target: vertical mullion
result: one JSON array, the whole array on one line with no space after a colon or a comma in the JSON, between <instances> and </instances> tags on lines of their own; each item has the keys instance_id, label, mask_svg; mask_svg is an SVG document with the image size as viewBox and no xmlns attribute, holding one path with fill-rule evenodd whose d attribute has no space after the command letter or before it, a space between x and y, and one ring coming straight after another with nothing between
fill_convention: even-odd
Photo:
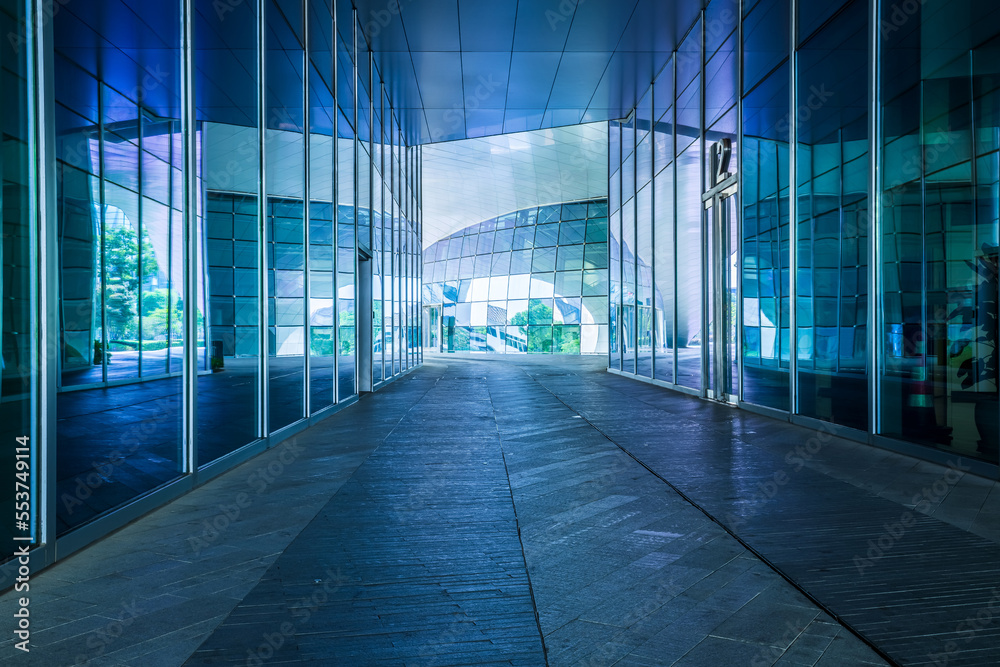
<instances>
[{"instance_id":1,"label":"vertical mullion","mask_svg":"<svg viewBox=\"0 0 1000 667\"><path fill-rule=\"evenodd\" d=\"M845 184L844 167L845 161L843 128L838 128L838 153L839 165L838 220L839 224L838 241L838 257L837 304L843 304L844 293L842 276L845 256L844 249L844 235L845 223L844 196ZM838 376L842 371L841 365L840 338L843 324L842 309L838 306L836 315L837 353L833 370ZM815 305L813 309L815 325ZM815 300L815 287L813 291Z\"/></svg>"},{"instance_id":2,"label":"vertical mullion","mask_svg":"<svg viewBox=\"0 0 1000 667\"><path fill-rule=\"evenodd\" d=\"M267 228L268 214L266 165L267 161L266 76L266 10L267 0L257 0L257 21L258 43L257 78L258 180L257 230L258 252L258 305L259 329L258 352L259 356L258 369L259 374L258 385L260 396L258 403L259 417L259 436L266 438L269 434L269 353L268 260L267 246L268 242Z\"/></svg>"},{"instance_id":3,"label":"vertical mullion","mask_svg":"<svg viewBox=\"0 0 1000 667\"><path fill-rule=\"evenodd\" d=\"M35 418L31 426L32 443L39 462L34 478L37 510L32 519L38 519L32 527L33 544L55 544L57 528L57 393L60 380L60 349L47 343L59 337L59 253L54 91L53 27L48 15L50 6L40 0L25 3L28 68L29 138L29 245L32 249L34 269L31 292L32 320L32 358L38 360L37 372L31 375L31 393ZM54 560L54 551L48 550L44 562L35 565L46 565Z\"/></svg>"},{"instance_id":4,"label":"vertical mullion","mask_svg":"<svg viewBox=\"0 0 1000 667\"><path fill-rule=\"evenodd\" d=\"M311 221L310 200L311 196L310 179L311 166L310 159L310 144L311 140L310 125L310 68L309 11L308 0L301 0L301 15L305 18L301 27L303 31L303 93L302 97L303 105L303 209L302 213L303 227L303 242L304 298L303 323L304 327L303 350L303 360L304 380L302 384L303 400L303 417L307 418L312 414L310 385L311 377L311 288L311 282L309 261L310 249L310 225Z\"/></svg>"},{"instance_id":5,"label":"vertical mullion","mask_svg":"<svg viewBox=\"0 0 1000 667\"><path fill-rule=\"evenodd\" d=\"M180 460L181 473L194 473L197 469L197 293L198 283L197 260L197 209L198 185L196 179L197 172L196 123L194 92L194 13L193 0L182 0L181 12L182 46L182 109L181 114L183 201L182 230L183 248L183 283L182 290L185 304L182 323L184 332L182 385L183 389L183 435Z\"/></svg>"},{"instance_id":6,"label":"vertical mullion","mask_svg":"<svg viewBox=\"0 0 1000 667\"><path fill-rule=\"evenodd\" d=\"M797 157L798 139L797 99L798 87L797 28L798 0L790 0L789 52L790 78L790 107L789 170L790 174L789 189L789 312L789 414L798 414L798 352L797 348L798 332L797 286L798 236L798 198L797 175L798 161ZM780 206L779 208L779 228L780 226Z\"/></svg>"},{"instance_id":7,"label":"vertical mullion","mask_svg":"<svg viewBox=\"0 0 1000 667\"><path fill-rule=\"evenodd\" d=\"M650 240L650 274L651 278L650 293L649 324L650 328L650 379L656 379L657 349L656 293L657 289L656 278L656 198L656 191L655 187L657 172L655 145L656 147L655 131L656 119L656 108L655 77L650 86L650 97L649 108L651 123L649 132L650 144L651 179L649 184L650 192L650 217L648 221Z\"/></svg>"},{"instance_id":8,"label":"vertical mullion","mask_svg":"<svg viewBox=\"0 0 1000 667\"><path fill-rule=\"evenodd\" d=\"M672 329L673 343L672 349L673 363L673 384L678 384L679 378L678 363L679 359L678 346L679 285L678 262L678 214L677 196L678 192L677 181L678 170L677 165L678 160L677 151L677 109L678 105L677 86L677 77L678 69L677 64L678 52L675 48L672 59L672 94L671 116L672 130L671 134L672 168L672 209L673 223L672 227L673 243L673 253L672 264L674 292L673 305Z\"/></svg>"},{"instance_id":9,"label":"vertical mullion","mask_svg":"<svg viewBox=\"0 0 1000 667\"><path fill-rule=\"evenodd\" d=\"M143 317L142 313L143 277L143 233L144 229L143 200L143 133L144 125L143 121L144 115L141 107L137 104L137 128L138 158L136 167L137 171L138 195L136 228L137 232L137 263L138 297L137 301L138 337L138 377L141 381L143 375Z\"/></svg>"},{"instance_id":10,"label":"vertical mullion","mask_svg":"<svg viewBox=\"0 0 1000 667\"><path fill-rule=\"evenodd\" d=\"M715 300L711 298L709 287L713 269L711 256L708 250L713 231L708 225L708 218L704 205L699 202L700 227L702 235L701 252L701 280L702 284L701 317L701 367L702 371L701 384L701 395L706 397L715 365L711 357L712 351L710 321L710 304L714 304ZM700 15L699 105L699 133L701 194L707 191L705 162L706 158L706 147L705 126L706 122L705 103L706 98L705 73L706 35L705 22L706 12L702 8ZM718 399L718 387L714 385L714 396Z\"/></svg>"},{"instance_id":11,"label":"vertical mullion","mask_svg":"<svg viewBox=\"0 0 1000 667\"><path fill-rule=\"evenodd\" d=\"M340 312L339 293L339 256L340 252L339 239L339 80L338 62L339 36L337 21L337 0L331 0L331 36L331 61L332 71L331 82L333 102L332 113L333 118L332 135L332 163L331 182L333 242L332 273L334 303L333 308L333 330L332 334L333 350L333 366L332 399L334 405L339 403Z\"/></svg>"},{"instance_id":12,"label":"vertical mullion","mask_svg":"<svg viewBox=\"0 0 1000 667\"><path fill-rule=\"evenodd\" d=\"M360 303L360 263L358 259L359 243L358 215L359 211L358 199L360 167L358 163L358 149L360 144L358 134L358 124L360 116L358 109L359 94L358 42L357 38L358 26L357 9L355 6L352 10L352 46L353 56L352 60L353 92L353 135L352 140L353 190L352 207L353 205L354 247L353 259L354 265L354 325L353 329L354 369L354 392L356 396L360 394L359 362L360 358L359 341L359 328L361 324L358 315L358 307Z\"/></svg>"},{"instance_id":13,"label":"vertical mullion","mask_svg":"<svg viewBox=\"0 0 1000 667\"><path fill-rule=\"evenodd\" d=\"M100 294L101 344L102 353L101 366L101 381L106 387L107 379L107 365L109 349L106 310L107 281L105 240L106 236L106 195L105 172L105 125L104 121L105 103L104 83L98 82L97 91L98 113L98 151L99 207L100 211L98 224L100 236L99 243L99 252L100 264L99 271L101 278Z\"/></svg>"},{"instance_id":14,"label":"vertical mullion","mask_svg":"<svg viewBox=\"0 0 1000 667\"><path fill-rule=\"evenodd\" d=\"M374 207L375 203L374 190L374 142L375 138L374 117L374 96L375 92L374 69L374 56L372 50L368 47L367 58L368 63L369 119L369 149L368 154L369 186L369 203L368 248L372 251L373 259L370 263L374 271L375 248L374 243ZM371 361L372 384L371 391L375 390L374 368L375 358L373 351L369 351L369 357ZM384 381L384 333L380 321L379 330L383 341L381 347L383 374L382 378ZM373 328L371 340L374 344L374 319L367 323ZM384 290L384 276L380 276L380 290ZM381 254L377 260L381 265L382 259ZM383 271L383 264L379 269L380 275ZM381 307L384 307L384 299ZM384 314L382 316L384 322Z\"/></svg>"},{"instance_id":15,"label":"vertical mullion","mask_svg":"<svg viewBox=\"0 0 1000 667\"><path fill-rule=\"evenodd\" d=\"M742 342L744 334L743 295L743 217L742 213L743 183L743 82L744 75L743 68L743 24L744 0L739 0L738 6L737 61L736 93L737 103L737 188L735 203L736 215L731 224L736 225L737 283L737 320L735 329L736 341L733 342L737 358L737 371L735 400L738 404L743 398L743 349Z\"/></svg>"}]
</instances>

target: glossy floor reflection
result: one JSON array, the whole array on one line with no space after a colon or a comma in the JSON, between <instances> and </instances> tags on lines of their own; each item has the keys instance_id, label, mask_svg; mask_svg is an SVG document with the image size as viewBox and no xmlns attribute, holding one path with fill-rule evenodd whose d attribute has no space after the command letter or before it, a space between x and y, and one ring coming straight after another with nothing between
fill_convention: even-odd
<instances>
[{"instance_id":1,"label":"glossy floor reflection","mask_svg":"<svg viewBox=\"0 0 1000 667\"><path fill-rule=\"evenodd\" d=\"M181 438L181 377L171 377L139 383L59 393L57 400L57 517L60 534L178 477ZM256 358L227 359L224 371L198 375L198 465L209 463L257 439L257 362ZM271 406L288 423L302 412L302 357L271 358ZM311 368L311 388L314 403L326 407L333 403L333 369L330 363ZM340 395L347 398L355 394L353 357L342 357L339 366Z\"/></svg>"},{"instance_id":2,"label":"glossy floor reflection","mask_svg":"<svg viewBox=\"0 0 1000 667\"><path fill-rule=\"evenodd\" d=\"M312 665L488 664L557 665L882 665L887 661L846 627L850 625L899 665L931 664L943 652L950 665L997 665L1000 627L988 623L969 636L958 624L989 607L1000 576L1000 484L609 374L603 358L518 356L434 355L423 366L349 408L33 578L33 659L40 664L75 664L96 660L109 665L307 664ZM136 612L125 631L97 652L91 645L124 605ZM0 616L13 612L11 592L0 597ZM12 639L0 641L0 662L12 655ZM250 496L235 516L231 507L240 493ZM267 484L251 484L272 467L277 471ZM883 553L867 553L872 540ZM915 508L913 498L931 490Z\"/></svg>"}]
</instances>

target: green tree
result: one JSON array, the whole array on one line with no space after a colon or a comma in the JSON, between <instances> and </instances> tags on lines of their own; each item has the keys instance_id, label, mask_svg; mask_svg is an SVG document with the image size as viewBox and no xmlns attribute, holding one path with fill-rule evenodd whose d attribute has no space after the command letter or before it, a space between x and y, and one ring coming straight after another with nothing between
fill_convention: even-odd
<instances>
[{"instance_id":1,"label":"green tree","mask_svg":"<svg viewBox=\"0 0 1000 667\"><path fill-rule=\"evenodd\" d=\"M553 317L553 309L542 301L532 300L529 304L529 310L519 312L511 317L510 324L519 327L522 334L527 334L527 325L543 324L547 325L552 323Z\"/></svg>"},{"instance_id":2,"label":"green tree","mask_svg":"<svg viewBox=\"0 0 1000 667\"><path fill-rule=\"evenodd\" d=\"M105 266L105 313L110 341L138 339L138 327L137 308L139 291L142 282L157 275L159 269L147 234L143 234L142 252L143 256L143 276L138 275L139 244L138 235L126 219L124 224L109 225L105 230L103 247Z\"/></svg>"}]
</instances>

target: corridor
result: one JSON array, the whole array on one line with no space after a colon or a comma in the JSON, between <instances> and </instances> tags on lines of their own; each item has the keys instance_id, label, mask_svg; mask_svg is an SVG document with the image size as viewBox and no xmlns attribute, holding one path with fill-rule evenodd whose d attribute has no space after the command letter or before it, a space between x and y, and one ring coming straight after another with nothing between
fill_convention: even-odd
<instances>
[{"instance_id":1,"label":"corridor","mask_svg":"<svg viewBox=\"0 0 1000 667\"><path fill-rule=\"evenodd\" d=\"M823 665L995 665L1000 658L1000 484L965 473L961 465L939 466L609 374L604 357L430 355L424 365L350 407L32 578L32 650L25 664L164 665ZM8 618L18 603L12 590L0 597L0 614ZM4 664L16 653L6 636L0 650Z\"/></svg>"}]
</instances>

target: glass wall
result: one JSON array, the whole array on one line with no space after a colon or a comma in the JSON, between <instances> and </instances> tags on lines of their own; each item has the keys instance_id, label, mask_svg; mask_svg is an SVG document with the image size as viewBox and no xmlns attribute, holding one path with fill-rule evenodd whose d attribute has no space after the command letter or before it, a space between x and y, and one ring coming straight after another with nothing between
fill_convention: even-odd
<instances>
[{"instance_id":1,"label":"glass wall","mask_svg":"<svg viewBox=\"0 0 1000 667\"><path fill-rule=\"evenodd\" d=\"M53 17L54 105L56 146L58 275L57 284L59 338L56 383L56 532L64 532L182 475L182 359L187 345L202 370L208 365L202 342L184 340L184 318L196 317L196 328L205 330L205 289L197 290L194 304L183 298L185 268L204 275L205 228L197 210L193 212L196 255L189 258L183 245L184 180L201 183L201 173L187 173L183 167L180 119L180 5L158 6L129 1L117 5L128 17L120 23L100 18L98 1L66 7ZM110 53L107 59L82 58L75 48L79 34L106 34ZM126 57L122 38L133 28L127 39L160 44L137 61ZM128 62L112 68L110 62Z\"/></svg>"},{"instance_id":2,"label":"glass wall","mask_svg":"<svg viewBox=\"0 0 1000 667\"><path fill-rule=\"evenodd\" d=\"M713 0L686 32L647 92L640 90L627 120L610 122L609 367L712 397L720 355L731 349L737 404L847 427L846 433L877 444L889 439L937 461L956 455L997 465L1000 428L997 369L997 260L1000 243L1000 21L1000 11L988 2L927 0L902 13L898 6L883 2L878 26L872 26L868 2L853 0L822 4L777 0L743 3L743 16L733 0ZM710 198L722 196L710 187L732 171L737 176L721 207ZM733 144L728 168L719 167L723 139ZM879 53L870 51L877 33Z\"/></svg>"},{"instance_id":3,"label":"glass wall","mask_svg":"<svg viewBox=\"0 0 1000 667\"><path fill-rule=\"evenodd\" d=\"M660 74L653 88L653 115L655 119L652 132L653 158L653 183L652 234L653 238L652 261L654 284L653 321L654 379L666 382L675 382L675 325L677 316L675 251L675 192L674 188L675 168L673 72L675 61L672 57Z\"/></svg>"},{"instance_id":4,"label":"glass wall","mask_svg":"<svg viewBox=\"0 0 1000 667\"><path fill-rule=\"evenodd\" d=\"M702 278L704 246L702 193L704 189L702 160L701 55L703 23L699 21L691 30L678 49L674 91L676 111L675 133L676 137L676 206L677 314L676 318L677 384L701 391L703 378L702 365L703 347L707 338Z\"/></svg>"},{"instance_id":5,"label":"glass wall","mask_svg":"<svg viewBox=\"0 0 1000 667\"><path fill-rule=\"evenodd\" d=\"M431 245L424 252L423 307L439 313L438 351L448 352L536 353L553 354L603 354L608 347L608 218L607 199L523 209L469 227Z\"/></svg>"},{"instance_id":6,"label":"glass wall","mask_svg":"<svg viewBox=\"0 0 1000 667\"><path fill-rule=\"evenodd\" d=\"M866 78L868 62L866 2L854 0L822 28L804 38L798 54L797 108L808 110L799 116L796 150L797 222L797 278L796 282L798 383L798 407L800 414L863 430L868 429L867 343L868 265L867 223L869 170L867 93L856 82ZM808 15L800 15L800 36L803 26Z\"/></svg>"},{"instance_id":7,"label":"glass wall","mask_svg":"<svg viewBox=\"0 0 1000 667\"><path fill-rule=\"evenodd\" d=\"M998 89L1000 42L997 29L1000 11L994 3L928 1L918 5L907 22L898 26L887 6L881 20L895 28L883 43L881 154L881 296L884 320L878 344L881 360L879 421L884 435L996 463L1000 426L997 383L998 205L998 150L1000 146L1000 96Z\"/></svg>"},{"instance_id":8,"label":"glass wall","mask_svg":"<svg viewBox=\"0 0 1000 667\"><path fill-rule=\"evenodd\" d=\"M744 20L742 130L740 173L742 181L739 194L742 225L741 241L742 313L741 353L743 366L742 392L744 401L767 407L787 411L790 405L790 251L790 146L791 114L788 44L789 0L762 0L750 9Z\"/></svg>"},{"instance_id":9,"label":"glass wall","mask_svg":"<svg viewBox=\"0 0 1000 667\"><path fill-rule=\"evenodd\" d=\"M194 2L191 24L183 26L180 4L80 0L52 15L50 56L55 77L43 114L53 119L55 182L43 184L54 194L53 247L45 250L54 278L41 286L52 307L54 370L42 383L56 398L50 427L54 433L57 524L44 527L51 540L199 470L243 449L245 455L277 442L271 435L356 398L358 243L385 258L384 310L391 322L384 339L388 378L412 366L404 324L419 293L406 268L419 259L419 208L411 194L420 162L402 160L407 147L381 80L378 84L379 119L372 119L370 57L365 37L350 6L335 17L331 0L267 0L260 15L256 3ZM2 267L2 376L0 404L2 430L30 436L31 298L33 281L27 167L28 88L23 51L14 48L0 58L10 103L5 109ZM0 18L13 36L25 26L19 3L5 3ZM182 34L192 31L192 98L186 95ZM382 225L374 245L368 220ZM136 42L156 46L136 51ZM377 182L377 198L367 191Z\"/></svg>"},{"instance_id":10,"label":"glass wall","mask_svg":"<svg viewBox=\"0 0 1000 667\"><path fill-rule=\"evenodd\" d=\"M32 425L33 408L32 383L38 376L33 355L33 302L31 287L36 277L32 262L31 229L33 221L30 204L29 175L29 105L28 60L31 44L27 39L15 39L26 24L25 3L3 0L0 4L0 27L5 35L11 36L9 48L0 49L0 72L7 101L0 111L4 131L1 139L3 151L2 197L2 234L0 238L0 372L0 436L6 444L0 455L0 466L15 479L36 486L32 471L15 478L16 473L26 471L17 468L18 455L37 445L37 435ZM11 537L38 533L15 527L15 483L8 483L0 495L0 508L7 518L0 527L0 540L11 547L4 554L13 554L15 547Z\"/></svg>"}]
</instances>

